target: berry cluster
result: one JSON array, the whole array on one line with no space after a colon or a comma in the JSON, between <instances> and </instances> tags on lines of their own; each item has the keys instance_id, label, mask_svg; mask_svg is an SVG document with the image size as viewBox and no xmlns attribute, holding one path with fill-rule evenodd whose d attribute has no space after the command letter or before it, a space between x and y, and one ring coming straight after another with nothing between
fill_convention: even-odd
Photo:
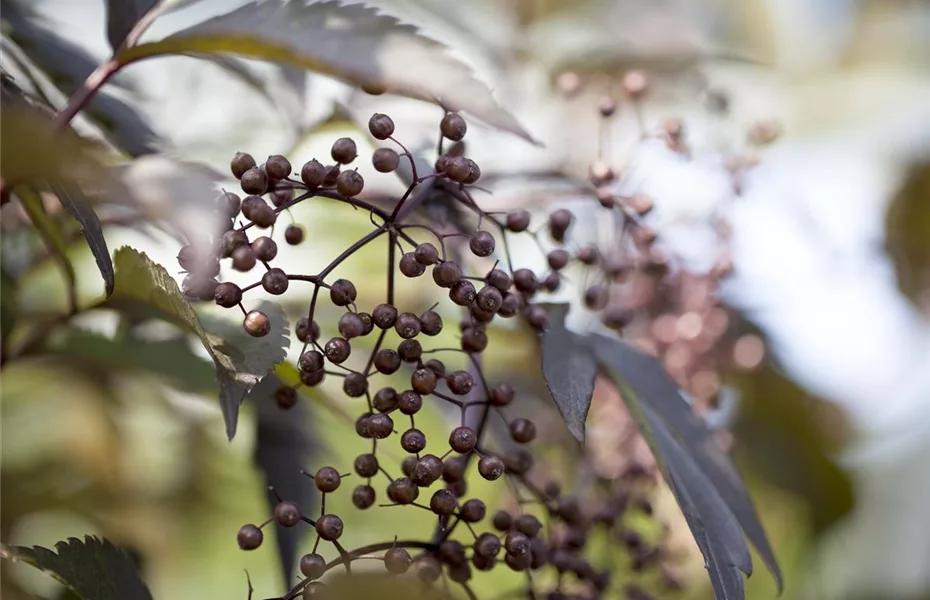
<instances>
[{"instance_id":1,"label":"berry cluster","mask_svg":"<svg viewBox=\"0 0 930 600\"><path fill-rule=\"evenodd\" d=\"M188 296L242 311L244 331L261 338L272 328L267 314L245 308L244 294L258 287L275 296L290 292L292 281L310 285L307 314L296 322L295 335L303 345L297 364L301 386L318 386L327 378L340 378L345 396L364 400L364 409L355 422L355 434L371 442L371 451L357 456L351 470L326 466L307 474L322 497L320 515L310 519L295 503L280 498L271 519L241 527L237 543L246 551L262 545L264 527L272 522L283 528L309 524L317 534L313 549L299 560L303 579L283 598L310 597L325 593L324 574L337 567L351 572L354 560L378 555L389 573L414 575L427 585L441 579L457 583L473 598L469 582L475 572L502 566L518 572L550 569L559 576L545 585L530 577L524 591L528 598L545 591L552 598L597 598L610 588L610 570L584 558L588 540L606 530L608 539L630 550L634 571L659 563L662 551L649 545L620 519L630 506L652 514L648 499L655 480L635 470L616 481L601 477L579 494L563 494L549 475L540 480L530 472L536 459L527 447L538 435L536 422L524 418L507 419L504 410L515 398L515 389L506 383L488 385L479 358L488 345L488 325L497 319L521 318L536 331L545 331L549 313L533 301L539 294L559 289L562 270L573 262L585 265L614 264L592 247L571 252L563 246L575 217L567 210L552 211L544 228L530 233L531 215L525 209L497 215L481 210L471 194L482 170L459 151L439 152L433 173L418 175L412 155L393 137L394 123L388 115L374 114L367 125L372 136L398 146L378 148L372 155L373 168L385 174L396 170L402 159L409 160L414 180L391 212L360 198L366 186L361 174L349 167L357 158L357 143L346 137L332 144L330 165L314 159L302 164L297 177L288 158L276 154L260 165L248 154L237 152L230 165L246 197L227 192L219 198L218 209L229 217L229 228L209 244L210 261L193 261L203 250L193 245L182 248L177 259L188 273L181 287ZM273 266L279 248L271 235L256 235L256 231L273 230L281 213L310 198L325 198L365 210L373 229L344 250L318 274L290 273ZM342 516L326 512L326 496L338 492L345 477L358 477L351 491L352 504L359 510L400 505L433 512L438 522L433 538L425 540L393 540L348 550L339 542L346 524ZM436 306L417 315L394 303L397 274L412 279L427 276L463 311L458 348L424 348L423 344L446 327ZM470 230L444 234L400 216L414 189L429 179L441 180L450 199L475 217ZM353 281L332 277L333 270L360 249L384 236L388 239L387 294L382 304L358 307L358 291ZM417 413L432 403L445 403L458 409L462 422L450 430L445 451L426 452L426 435L417 426ZM506 236L524 233L538 238L545 233L559 246L547 253L549 272L540 275L527 268L513 269ZM491 513L483 499L468 496L467 475L474 460L478 476L489 481L504 479L513 489L516 506ZM441 139L459 143L468 129L463 117L448 112L440 123ZM261 271L258 281L246 286L217 281L222 259L238 272ZM487 424L492 413L504 420L510 433L501 451L493 451ZM407 456L399 466L383 464L377 449L396 440ZM343 311L331 331L316 320L319 304L326 301ZM274 396L280 409L292 409L298 398L295 387L283 386ZM400 372L409 378L404 390L378 384L379 378ZM452 369L436 356L443 352L464 355L467 368ZM289 245L300 244L306 234L300 225L288 225L283 236ZM603 306L608 291L594 286L584 294L589 305ZM469 529L473 542L467 544L449 537L459 526ZM374 347L360 360L358 339L375 336ZM331 544L337 555L327 560L320 551L320 541ZM527 504L543 509L545 524L524 509ZM430 241L417 240L413 234L426 231ZM622 319L609 321L619 328Z\"/></svg>"}]
</instances>

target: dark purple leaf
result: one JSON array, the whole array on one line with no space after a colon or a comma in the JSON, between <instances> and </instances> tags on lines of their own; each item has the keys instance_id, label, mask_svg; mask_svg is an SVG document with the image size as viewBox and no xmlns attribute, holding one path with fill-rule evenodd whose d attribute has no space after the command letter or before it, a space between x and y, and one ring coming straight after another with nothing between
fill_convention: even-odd
<instances>
[{"instance_id":1,"label":"dark purple leaf","mask_svg":"<svg viewBox=\"0 0 930 600\"><path fill-rule=\"evenodd\" d=\"M114 51L122 44L126 37L139 20L159 3L159 0L106 0L107 18L107 34L109 42Z\"/></svg>"},{"instance_id":2,"label":"dark purple leaf","mask_svg":"<svg viewBox=\"0 0 930 600\"><path fill-rule=\"evenodd\" d=\"M548 309L549 321L547 329L541 338L542 369L546 384L570 432L580 443L584 444L585 424L593 393L597 368L597 362L584 338L565 328L565 318L570 307L566 304L551 304L542 306Z\"/></svg>"},{"instance_id":3,"label":"dark purple leaf","mask_svg":"<svg viewBox=\"0 0 930 600\"><path fill-rule=\"evenodd\" d=\"M274 397L276 390L285 384L281 378L272 372L252 389L247 398L256 407L256 438L253 459L263 473L266 486L273 486L283 499L296 502L304 514L310 515L316 504L317 495L312 484L300 471L308 466L316 448L309 416L309 400L305 397L300 397L296 405L288 410L278 409ZM287 528L276 527L276 540L285 589L290 588L297 558L299 545L307 529L300 527ZM277 502L273 495L265 491L271 513Z\"/></svg>"},{"instance_id":4,"label":"dark purple leaf","mask_svg":"<svg viewBox=\"0 0 930 600\"><path fill-rule=\"evenodd\" d=\"M60 181L50 182L50 187L66 210L80 223L82 231L104 281L107 295L111 295L114 289L115 273L113 264L103 232L100 220L89 201L78 187L73 185L68 185Z\"/></svg>"},{"instance_id":5,"label":"dark purple leaf","mask_svg":"<svg viewBox=\"0 0 930 600\"><path fill-rule=\"evenodd\" d=\"M75 537L56 544L55 551L37 546L30 548L17 546L11 547L4 546L2 550L3 557L15 561L24 562L49 573L66 585L84 600L151 600L152 596L130 556L107 540L85 535L83 542Z\"/></svg>"},{"instance_id":6,"label":"dark purple leaf","mask_svg":"<svg viewBox=\"0 0 930 600\"><path fill-rule=\"evenodd\" d=\"M621 340L596 334L588 338L598 361L623 391L623 396L635 417L647 407L664 426L664 430L687 454L716 491L720 499L734 515L746 535L756 548L775 578L780 591L783 586L781 572L752 502L739 474L729 458L717 445L704 421L695 414L690 405L656 359L637 350ZM688 491L696 495L695 490Z\"/></svg>"}]
</instances>

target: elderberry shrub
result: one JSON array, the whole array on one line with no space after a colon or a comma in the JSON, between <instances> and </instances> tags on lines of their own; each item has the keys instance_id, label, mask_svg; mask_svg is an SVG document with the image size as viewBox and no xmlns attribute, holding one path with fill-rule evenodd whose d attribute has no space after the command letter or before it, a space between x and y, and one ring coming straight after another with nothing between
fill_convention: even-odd
<instances>
[{"instance_id":1,"label":"elderberry shrub","mask_svg":"<svg viewBox=\"0 0 930 600\"><path fill-rule=\"evenodd\" d=\"M538 295L559 287L560 272L575 263L606 269L599 249L571 250L566 247L575 218L567 209L556 210L533 234L531 214L523 209L501 215L482 212L473 195L482 169L461 152L468 126L458 113L447 113L438 125L442 138L457 143L436 159L436 173L418 173L412 157L395 138L394 123L388 115L374 114L367 126L372 137L390 145L377 149L370 160L377 171L391 174L403 159L409 162L415 180L392 212L365 201L363 176L349 166L358 157L358 145L350 137L336 140L326 161L311 158L301 163L276 154L260 166L248 153L238 152L229 165L247 198L224 192L216 208L237 221L215 241L217 256L205 266L192 260L194 248L183 247L177 259L188 273L185 288L189 296L242 312L245 332L259 338L272 330L270 316L250 308L249 292L254 289L304 302L308 312L295 324L295 336L302 344L297 365L301 384L279 388L274 397L281 410L290 410L299 399L296 387L321 385L329 372L340 376L346 406L356 412L355 435L371 444L371 450L357 456L351 464L318 465L304 473L319 495L344 494L356 510L387 510L398 523L398 540L372 540L357 549L342 546L343 532L358 540L351 512L304 515L294 503L280 497L272 515L258 525L246 524L238 532L238 544L244 551L261 547L266 526L311 528L314 544L300 560L301 579L284 597L291 600L325 593L324 579L336 560L379 557L384 570L395 576L414 578L430 586L443 577L465 586L478 572L504 568L515 572L548 570L561 576L530 579L528 595L556 597L570 589L576 597L599 597L608 591L611 578L585 552L588 540L600 535L628 552L635 573L664 566L662 540L647 540L624 520L629 511L651 516L650 494L657 477L642 466L617 479L599 477L568 492L533 464L545 458L533 442L552 433L551 425L508 415L516 392L507 382L488 386L479 359L489 345L488 327L498 320L515 318L538 333L547 329L548 311L534 303ZM316 235L312 222L283 226L285 245L274 241L274 228L282 212L312 197L350 205L372 224L372 231L318 273L291 273L273 265L282 252ZM409 228L400 207L427 178L440 179L452 200L474 214L470 230L449 236L421 224ZM361 307L356 282L331 275L343 260L379 237L388 239L386 295L380 303ZM546 254L551 273L506 268L492 261L506 251L507 235L547 236L558 245ZM412 277L427 282L449 299L442 310L435 306L423 312L395 301L396 288ZM446 439L433 439L416 426L421 409L442 403L459 411L460 422L450 424ZM427 510L437 519L434 533L422 539L407 540L398 511ZM439 315L447 308L461 313L459 348L442 348L430 341L451 326ZM497 506L485 498L469 496L469 471L500 488L509 499ZM608 307L610 284L598 283L584 291L584 304L595 310ZM220 261L243 273L260 272L250 286L221 281ZM493 417L505 420L507 433L492 453L489 424ZM318 322L327 301L340 315L336 322ZM605 314L605 321L616 324L623 319Z\"/></svg>"}]
</instances>

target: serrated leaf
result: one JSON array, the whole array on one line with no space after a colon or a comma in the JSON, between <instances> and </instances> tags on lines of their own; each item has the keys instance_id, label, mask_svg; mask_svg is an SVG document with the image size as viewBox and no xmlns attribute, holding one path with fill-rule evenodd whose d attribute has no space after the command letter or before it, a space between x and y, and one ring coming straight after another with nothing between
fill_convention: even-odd
<instances>
[{"instance_id":1,"label":"serrated leaf","mask_svg":"<svg viewBox=\"0 0 930 600\"><path fill-rule=\"evenodd\" d=\"M274 369L274 365L283 361L290 341L286 334L286 317L281 309L273 304L264 301L257 309L266 313L272 324L271 333L261 338L252 338L242 328L241 324L213 318L209 319L209 326L205 327L175 281L162 266L152 261L145 254L124 246L116 252L115 261L117 277L114 292L101 306L118 310L125 305L141 305L158 316L182 326L198 336L215 364L220 390L219 398L225 421L227 436L231 440L235 435L239 406L246 395L263 377Z\"/></svg>"},{"instance_id":2,"label":"serrated leaf","mask_svg":"<svg viewBox=\"0 0 930 600\"><path fill-rule=\"evenodd\" d=\"M129 555L109 541L86 535L84 541L72 537L56 544L55 551L37 546L31 548L16 546L3 546L3 557L15 561L27 563L49 573L66 585L84 600L151 600L152 596Z\"/></svg>"},{"instance_id":3,"label":"serrated leaf","mask_svg":"<svg viewBox=\"0 0 930 600\"><path fill-rule=\"evenodd\" d=\"M82 233L86 240L100 272L105 284L106 294L111 294L113 290L115 274L114 269L100 220L89 201L78 187L74 185L69 185L59 179L50 181L50 187L66 210L81 224Z\"/></svg>"},{"instance_id":4,"label":"serrated leaf","mask_svg":"<svg viewBox=\"0 0 930 600\"><path fill-rule=\"evenodd\" d=\"M18 2L5 3L3 17L11 26L10 37L34 65L50 79L53 84L68 97L83 87L86 78L97 68L99 62L82 48L63 38L47 27L39 23L38 18ZM156 153L164 144L160 137L132 105L102 89L97 92L88 102L84 113L91 121L100 127L111 142L132 156ZM129 89L129 82L118 73L109 81Z\"/></svg>"},{"instance_id":5,"label":"serrated leaf","mask_svg":"<svg viewBox=\"0 0 930 600\"><path fill-rule=\"evenodd\" d=\"M783 586L780 570L750 497L734 465L715 442L707 426L695 413L656 359L637 350L618 339L596 334L587 337L597 360L623 390L623 397L634 416L644 413L644 407L652 412L675 442L679 444L710 483L737 520L746 535L756 548L775 578L780 591Z\"/></svg>"},{"instance_id":6,"label":"serrated leaf","mask_svg":"<svg viewBox=\"0 0 930 600\"><path fill-rule=\"evenodd\" d=\"M476 79L468 67L447 54L444 46L420 34L417 29L377 10L360 4L344 4L333 0L309 3L304 0L251 2L229 13L218 16L171 35L165 39L124 49L116 58L123 63L166 54L202 54L229 53L293 64L334 77L356 86L381 88L393 93L437 103L450 110L462 110L495 127L518 135L530 141L534 140L512 115L497 103L487 86Z\"/></svg>"},{"instance_id":7,"label":"serrated leaf","mask_svg":"<svg viewBox=\"0 0 930 600\"><path fill-rule=\"evenodd\" d=\"M281 497L297 503L303 514L311 514L314 508L316 495L313 488L301 474L301 470L307 467L316 446L310 425L308 399L300 394L297 404L289 410L283 410L277 407L274 394L285 383L276 373L269 373L246 397L256 408L256 438L253 459L263 473L266 486L273 486ZM302 528L286 528L278 526L276 530L276 540L285 588L290 586L301 540L306 530ZM277 503L276 499L266 491L270 512Z\"/></svg>"},{"instance_id":8,"label":"serrated leaf","mask_svg":"<svg viewBox=\"0 0 930 600\"><path fill-rule=\"evenodd\" d=\"M126 37L139 20L159 3L159 0L106 0L107 24L107 34L109 42L114 51L122 44Z\"/></svg>"},{"instance_id":9,"label":"serrated leaf","mask_svg":"<svg viewBox=\"0 0 930 600\"><path fill-rule=\"evenodd\" d=\"M672 436L663 422L647 404L643 403L637 420L640 427L646 431L646 438L681 509L703 556L717 600L744 600L744 582L740 570L748 575L752 573L752 561L738 522L709 480L691 457Z\"/></svg>"},{"instance_id":10,"label":"serrated leaf","mask_svg":"<svg viewBox=\"0 0 930 600\"><path fill-rule=\"evenodd\" d=\"M578 441L583 444L585 435L585 423L593 394L597 369L597 362L584 338L565 328L565 319L569 309L569 304L544 304L549 316L548 327L541 337L542 370L546 384L569 430Z\"/></svg>"}]
</instances>

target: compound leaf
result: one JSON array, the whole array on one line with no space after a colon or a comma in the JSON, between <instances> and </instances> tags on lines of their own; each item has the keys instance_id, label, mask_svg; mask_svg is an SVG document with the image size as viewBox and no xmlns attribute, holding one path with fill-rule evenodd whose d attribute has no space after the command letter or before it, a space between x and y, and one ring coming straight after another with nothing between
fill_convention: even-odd
<instances>
[{"instance_id":1,"label":"compound leaf","mask_svg":"<svg viewBox=\"0 0 930 600\"><path fill-rule=\"evenodd\" d=\"M129 555L108 540L85 535L84 541L74 538L56 543L55 551L42 547L2 546L2 556L10 560L26 563L49 573L73 590L82 600L151 600L152 596Z\"/></svg>"},{"instance_id":2,"label":"compound leaf","mask_svg":"<svg viewBox=\"0 0 930 600\"><path fill-rule=\"evenodd\" d=\"M160 41L142 44L121 51L116 58L124 63L164 54L205 54L228 53L293 64L337 78L348 83L368 89L374 88L436 103L450 110L464 111L491 125L533 141L531 137L513 116L499 105L486 85L476 79L468 66L446 54L444 46L420 34L416 28L361 4L346 4L333 0L309 3L304 0L251 2L231 12L215 17L173 34Z\"/></svg>"}]
</instances>

